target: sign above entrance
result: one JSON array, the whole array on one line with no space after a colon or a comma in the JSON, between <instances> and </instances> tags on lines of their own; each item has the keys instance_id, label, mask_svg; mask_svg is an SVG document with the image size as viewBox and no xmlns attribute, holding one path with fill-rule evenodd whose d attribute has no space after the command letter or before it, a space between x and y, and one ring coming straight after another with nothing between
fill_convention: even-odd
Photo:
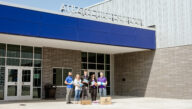
<instances>
[{"instance_id":1,"label":"sign above entrance","mask_svg":"<svg viewBox=\"0 0 192 109\"><path fill-rule=\"evenodd\" d=\"M87 43L98 44L117 46L126 47L140 48L149 49L156 49L156 41L155 30L142 27L136 27L121 25L114 24L105 22L101 22L92 20L84 19L75 17L65 16L61 13L50 13L37 10L33 9L25 9L21 7L10 6L0 3L0 25L4 25L0 27L0 33L14 34L33 37L37 37L53 39L57 39L61 40Z\"/></svg>"}]
</instances>

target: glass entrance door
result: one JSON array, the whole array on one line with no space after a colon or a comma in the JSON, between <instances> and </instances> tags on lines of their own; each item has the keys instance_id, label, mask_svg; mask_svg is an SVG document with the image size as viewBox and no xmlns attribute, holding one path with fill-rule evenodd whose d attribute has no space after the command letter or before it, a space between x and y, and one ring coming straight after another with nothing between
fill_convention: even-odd
<instances>
[{"instance_id":1,"label":"glass entrance door","mask_svg":"<svg viewBox=\"0 0 192 109\"><path fill-rule=\"evenodd\" d=\"M12 67L8 67L6 68L5 81L5 100L28 100L32 99L32 94L33 84L32 86L33 81L32 76L33 78L33 69L31 68Z\"/></svg>"}]
</instances>

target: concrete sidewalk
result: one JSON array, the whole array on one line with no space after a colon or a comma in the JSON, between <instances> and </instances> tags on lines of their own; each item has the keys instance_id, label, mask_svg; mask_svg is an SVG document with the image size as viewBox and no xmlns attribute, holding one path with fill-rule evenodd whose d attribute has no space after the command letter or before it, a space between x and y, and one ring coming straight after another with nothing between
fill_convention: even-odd
<instances>
[{"instance_id":1,"label":"concrete sidewalk","mask_svg":"<svg viewBox=\"0 0 192 109\"><path fill-rule=\"evenodd\" d=\"M11 101L7 102L0 102L0 109L78 109L89 109L87 108L94 109L192 109L192 100L173 99L154 98L147 98L129 97L113 97L112 104L113 105L104 105L96 104L88 105L72 104L67 105L65 101L61 99L55 100L48 100L30 101L19 101L15 102Z\"/></svg>"}]
</instances>

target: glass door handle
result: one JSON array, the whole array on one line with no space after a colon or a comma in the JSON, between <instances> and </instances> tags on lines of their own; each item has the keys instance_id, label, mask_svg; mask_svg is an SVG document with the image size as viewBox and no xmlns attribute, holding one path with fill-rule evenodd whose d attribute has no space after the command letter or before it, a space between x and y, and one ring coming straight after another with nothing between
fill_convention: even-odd
<instances>
[{"instance_id":1,"label":"glass door handle","mask_svg":"<svg viewBox=\"0 0 192 109\"><path fill-rule=\"evenodd\" d=\"M15 85L17 85L17 82L15 82Z\"/></svg>"},{"instance_id":2,"label":"glass door handle","mask_svg":"<svg viewBox=\"0 0 192 109\"><path fill-rule=\"evenodd\" d=\"M22 85L24 85L24 82L22 82Z\"/></svg>"}]
</instances>

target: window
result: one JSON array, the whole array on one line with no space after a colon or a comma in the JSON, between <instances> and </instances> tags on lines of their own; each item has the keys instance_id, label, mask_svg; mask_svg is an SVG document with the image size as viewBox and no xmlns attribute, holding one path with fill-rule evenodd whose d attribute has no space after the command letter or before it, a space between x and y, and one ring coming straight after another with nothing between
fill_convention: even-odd
<instances>
[{"instance_id":1,"label":"window","mask_svg":"<svg viewBox=\"0 0 192 109\"><path fill-rule=\"evenodd\" d=\"M26 58L33 59L33 47L23 46L21 46L21 58Z\"/></svg>"},{"instance_id":2,"label":"window","mask_svg":"<svg viewBox=\"0 0 192 109\"><path fill-rule=\"evenodd\" d=\"M96 63L96 53L88 53L88 62L92 63Z\"/></svg>"},{"instance_id":3,"label":"window","mask_svg":"<svg viewBox=\"0 0 192 109\"><path fill-rule=\"evenodd\" d=\"M33 98L41 98L41 68L34 68L33 82Z\"/></svg>"},{"instance_id":4,"label":"window","mask_svg":"<svg viewBox=\"0 0 192 109\"><path fill-rule=\"evenodd\" d=\"M97 63L103 63L104 65L104 54L97 54Z\"/></svg>"},{"instance_id":5,"label":"window","mask_svg":"<svg viewBox=\"0 0 192 109\"><path fill-rule=\"evenodd\" d=\"M88 67L88 69L96 69L96 64L89 64Z\"/></svg>"},{"instance_id":6,"label":"window","mask_svg":"<svg viewBox=\"0 0 192 109\"><path fill-rule=\"evenodd\" d=\"M34 67L41 67L41 60L34 60Z\"/></svg>"},{"instance_id":7,"label":"window","mask_svg":"<svg viewBox=\"0 0 192 109\"><path fill-rule=\"evenodd\" d=\"M81 54L82 58L81 56L81 75L85 74L84 73L84 70L94 70L100 72L100 71L105 72L105 77L106 77L108 82L107 89L107 94L110 95L110 68L111 70L110 65L110 54L95 53L83 52ZM100 73L96 73L98 74L98 77L100 77Z\"/></svg>"},{"instance_id":8,"label":"window","mask_svg":"<svg viewBox=\"0 0 192 109\"><path fill-rule=\"evenodd\" d=\"M4 65L13 66L21 66L34 67L34 73L33 82L34 98L40 98L41 96L41 77L42 69L41 71L42 63L42 48L38 47L27 46L23 46L10 44L4 44L0 43L0 100L3 99L4 79L4 73L1 72L4 72L2 68L6 69L5 68ZM16 91L14 87L10 87L9 89L13 91L15 90ZM13 95L15 94L11 92L8 94ZM26 87L23 89L26 89L25 91L27 91L27 88ZM26 73L25 77L28 77ZM16 75L12 75L13 77ZM25 79L26 81L26 78L22 78ZM12 79L10 78L9 78L10 80Z\"/></svg>"},{"instance_id":9,"label":"window","mask_svg":"<svg viewBox=\"0 0 192 109\"><path fill-rule=\"evenodd\" d=\"M0 56L4 57L6 52L6 45L5 44L1 44L0 42Z\"/></svg>"},{"instance_id":10,"label":"window","mask_svg":"<svg viewBox=\"0 0 192 109\"><path fill-rule=\"evenodd\" d=\"M108 82L107 86L110 86L110 71L106 71L105 73L105 77L106 77Z\"/></svg>"},{"instance_id":11,"label":"window","mask_svg":"<svg viewBox=\"0 0 192 109\"><path fill-rule=\"evenodd\" d=\"M53 84L57 86L65 86L64 82L65 82L66 77L67 77L69 72L72 72L72 69L58 68L53 68Z\"/></svg>"},{"instance_id":12,"label":"window","mask_svg":"<svg viewBox=\"0 0 192 109\"><path fill-rule=\"evenodd\" d=\"M33 86L36 87L40 87L41 85L41 68L34 68L33 82Z\"/></svg>"},{"instance_id":13,"label":"window","mask_svg":"<svg viewBox=\"0 0 192 109\"><path fill-rule=\"evenodd\" d=\"M7 65L14 66L19 66L20 64L20 59L7 58Z\"/></svg>"},{"instance_id":14,"label":"window","mask_svg":"<svg viewBox=\"0 0 192 109\"><path fill-rule=\"evenodd\" d=\"M87 62L87 53L86 52L82 52L81 54L81 58L82 62Z\"/></svg>"},{"instance_id":15,"label":"window","mask_svg":"<svg viewBox=\"0 0 192 109\"><path fill-rule=\"evenodd\" d=\"M97 69L100 70L104 70L104 64L97 64Z\"/></svg>"},{"instance_id":16,"label":"window","mask_svg":"<svg viewBox=\"0 0 192 109\"><path fill-rule=\"evenodd\" d=\"M25 66L32 67L33 65L33 61L31 60L22 59L21 62L21 66Z\"/></svg>"},{"instance_id":17,"label":"window","mask_svg":"<svg viewBox=\"0 0 192 109\"><path fill-rule=\"evenodd\" d=\"M41 98L41 88L33 88L33 98Z\"/></svg>"},{"instance_id":18,"label":"window","mask_svg":"<svg viewBox=\"0 0 192 109\"><path fill-rule=\"evenodd\" d=\"M5 58L0 58L0 66L4 66L5 64Z\"/></svg>"},{"instance_id":19,"label":"window","mask_svg":"<svg viewBox=\"0 0 192 109\"><path fill-rule=\"evenodd\" d=\"M35 54L34 58L37 59L42 59L42 48L36 47L34 49L34 56Z\"/></svg>"},{"instance_id":20,"label":"window","mask_svg":"<svg viewBox=\"0 0 192 109\"><path fill-rule=\"evenodd\" d=\"M110 55L105 55L105 62L106 64L110 64Z\"/></svg>"},{"instance_id":21,"label":"window","mask_svg":"<svg viewBox=\"0 0 192 109\"><path fill-rule=\"evenodd\" d=\"M4 98L4 86L5 72L5 67L0 67L0 100L3 100Z\"/></svg>"},{"instance_id":22,"label":"window","mask_svg":"<svg viewBox=\"0 0 192 109\"><path fill-rule=\"evenodd\" d=\"M18 45L9 45L8 43L7 48L7 57L13 57L20 58L20 46Z\"/></svg>"},{"instance_id":23,"label":"window","mask_svg":"<svg viewBox=\"0 0 192 109\"><path fill-rule=\"evenodd\" d=\"M82 64L81 69L87 69L87 63L82 63L81 66Z\"/></svg>"}]
</instances>

